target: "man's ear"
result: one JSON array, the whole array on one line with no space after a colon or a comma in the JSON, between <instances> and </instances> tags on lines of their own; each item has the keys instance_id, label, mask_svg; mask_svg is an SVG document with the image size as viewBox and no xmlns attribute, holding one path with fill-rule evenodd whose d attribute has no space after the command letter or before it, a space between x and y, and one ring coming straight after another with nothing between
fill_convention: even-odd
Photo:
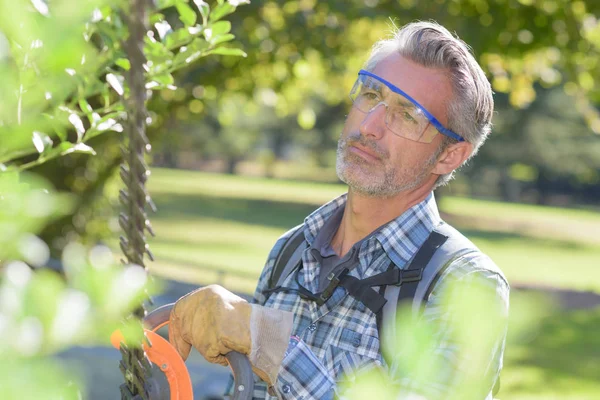
<instances>
[{"instance_id":1,"label":"man's ear","mask_svg":"<svg viewBox=\"0 0 600 400\"><path fill-rule=\"evenodd\" d=\"M466 142L460 142L449 145L439 157L437 162L432 172L432 173L440 175L448 174L461 166L466 159L470 156L473 150L473 144Z\"/></svg>"}]
</instances>

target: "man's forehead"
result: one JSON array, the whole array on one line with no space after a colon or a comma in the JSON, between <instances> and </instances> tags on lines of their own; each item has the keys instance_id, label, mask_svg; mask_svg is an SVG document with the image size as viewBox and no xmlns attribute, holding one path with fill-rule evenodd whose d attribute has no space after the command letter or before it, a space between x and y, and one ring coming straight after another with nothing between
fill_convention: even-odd
<instances>
[{"instance_id":1,"label":"man's forehead","mask_svg":"<svg viewBox=\"0 0 600 400\"><path fill-rule=\"evenodd\" d=\"M450 81L446 71L441 69L425 67L410 60L395 52L381 60L375 67L372 72L399 88L423 106L444 124L447 122L446 102L452 99L452 89Z\"/></svg>"},{"instance_id":2,"label":"man's forehead","mask_svg":"<svg viewBox=\"0 0 600 400\"><path fill-rule=\"evenodd\" d=\"M386 84L372 77L367 76L364 82L365 86L373 90L380 92L384 97L393 99L393 103L409 107L414 107L414 104L400 94L395 92L389 88ZM401 90L401 88L397 88Z\"/></svg>"}]
</instances>

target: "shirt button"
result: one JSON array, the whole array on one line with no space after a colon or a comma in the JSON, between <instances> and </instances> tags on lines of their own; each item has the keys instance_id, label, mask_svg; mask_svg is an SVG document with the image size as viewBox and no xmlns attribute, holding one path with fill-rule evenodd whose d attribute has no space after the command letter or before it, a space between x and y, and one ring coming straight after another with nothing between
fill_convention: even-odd
<instances>
[{"instance_id":1,"label":"shirt button","mask_svg":"<svg viewBox=\"0 0 600 400\"><path fill-rule=\"evenodd\" d=\"M316 324L312 323L313 324L309 325L308 329L312 332L314 332L317 328Z\"/></svg>"},{"instance_id":2,"label":"shirt button","mask_svg":"<svg viewBox=\"0 0 600 400\"><path fill-rule=\"evenodd\" d=\"M287 385L283 385L282 390L283 393L287 394L291 391L291 387L290 386L286 384Z\"/></svg>"},{"instance_id":3,"label":"shirt button","mask_svg":"<svg viewBox=\"0 0 600 400\"><path fill-rule=\"evenodd\" d=\"M359 347L361 343L361 341L360 337L355 337L352 344L353 344L354 347Z\"/></svg>"}]
</instances>

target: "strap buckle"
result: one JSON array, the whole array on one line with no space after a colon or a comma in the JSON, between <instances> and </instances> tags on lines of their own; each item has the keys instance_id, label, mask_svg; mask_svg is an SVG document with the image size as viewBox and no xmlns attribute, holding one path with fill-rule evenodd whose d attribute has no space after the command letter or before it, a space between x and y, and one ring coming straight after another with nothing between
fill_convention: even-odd
<instances>
[{"instance_id":1,"label":"strap buckle","mask_svg":"<svg viewBox=\"0 0 600 400\"><path fill-rule=\"evenodd\" d=\"M423 276L423 268L419 268L417 269L399 270L399 279L397 285L399 286L403 284L403 283L412 282L417 282L421 280Z\"/></svg>"},{"instance_id":2,"label":"strap buckle","mask_svg":"<svg viewBox=\"0 0 600 400\"><path fill-rule=\"evenodd\" d=\"M317 295L317 299L316 301L319 306L321 306L326 303L333 294L333 293L340 283L341 278L350 271L346 268L345 268L336 274L331 273L328 277L330 281L327 287L321 292Z\"/></svg>"}]
</instances>

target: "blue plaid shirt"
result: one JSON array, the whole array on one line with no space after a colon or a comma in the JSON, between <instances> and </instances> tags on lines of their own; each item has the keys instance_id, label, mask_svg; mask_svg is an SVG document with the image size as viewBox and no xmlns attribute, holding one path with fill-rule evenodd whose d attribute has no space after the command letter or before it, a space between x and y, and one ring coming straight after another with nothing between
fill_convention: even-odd
<instances>
[{"instance_id":1,"label":"blue plaid shirt","mask_svg":"<svg viewBox=\"0 0 600 400\"><path fill-rule=\"evenodd\" d=\"M339 383L351 376L359 370L380 366L389 372L393 370L382 358L375 314L348 294L339 286L328 301L320 307L313 301L303 300L294 292L279 292L266 296L263 292L267 287L275 260L285 241L294 231L290 230L277 241L269 256L258 283L254 298L254 303L294 312L294 321L291 339L274 389L278 397L285 399L331 399L335 396L342 396ZM500 306L501 319L508 314L508 283L496 266L481 253L456 259L438 280L424 309L423 318L438 327L435 337L436 351L449 373L439 373L437 381L417 385L407 377L397 377L396 382L400 382L405 394L398 398L409 398L416 392L428 399L447 398L453 389L452 370L460 366L459 346L451 340L453 328L448 313L442 310L440 296L446 283L452 281L471 281L475 279L494 289ZM405 268L432 231L441 221L433 194L384 226L361 244L359 251L359 264L348 274L362 279L384 272L392 261L400 270ZM318 292L319 263L307 248L302 255L303 267L286 278L282 286L296 289L299 283L314 293ZM305 219L304 234L308 244L312 243L327 219L346 203L346 195L342 195L321 207ZM504 328L490 351L490 364L486 367L495 379L501 369L505 337ZM253 399L274 399L263 382L256 382Z\"/></svg>"}]
</instances>

